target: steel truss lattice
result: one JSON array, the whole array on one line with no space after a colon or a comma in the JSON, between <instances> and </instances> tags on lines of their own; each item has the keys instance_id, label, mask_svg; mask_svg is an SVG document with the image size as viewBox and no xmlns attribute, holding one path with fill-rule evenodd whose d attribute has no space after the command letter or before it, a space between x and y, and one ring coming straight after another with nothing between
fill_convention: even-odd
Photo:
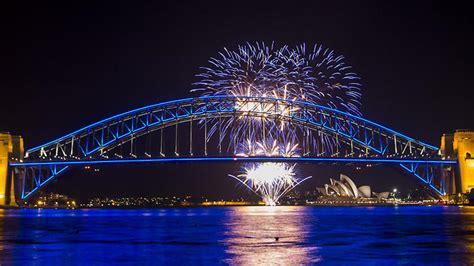
<instances>
[{"instance_id":1,"label":"steel truss lattice","mask_svg":"<svg viewBox=\"0 0 474 266\"><path fill-rule=\"evenodd\" d=\"M445 195L444 177L436 175L448 164L454 164L454 161L442 161L438 155L438 148L414 139L366 119L337 110L305 102L266 97L206 96L208 97L189 98L155 104L110 117L40 146L30 149L26 153L24 162L10 163L12 167L25 168L21 183L21 198L25 200L50 181L73 165L99 162L127 162L163 159L184 159L199 158L205 160L235 158L236 142L228 136L221 136L216 128L209 125L211 121L215 125L232 118L251 119L255 117L280 121L294 125L298 130L298 140L302 149L301 158L271 158L286 160L303 160L351 162L366 161L399 163L404 170L420 179L440 195ZM153 150L148 142L158 143ZM420 168L433 170L419 172ZM331 145L327 145L329 138Z\"/></svg>"}]
</instances>

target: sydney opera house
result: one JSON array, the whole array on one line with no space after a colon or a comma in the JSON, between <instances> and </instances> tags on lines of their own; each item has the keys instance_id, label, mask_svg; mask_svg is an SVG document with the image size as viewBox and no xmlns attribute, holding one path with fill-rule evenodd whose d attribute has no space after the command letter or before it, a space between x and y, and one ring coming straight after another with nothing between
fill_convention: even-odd
<instances>
[{"instance_id":1,"label":"sydney opera house","mask_svg":"<svg viewBox=\"0 0 474 266\"><path fill-rule=\"evenodd\" d=\"M330 184L325 184L324 187L320 187L316 188L319 193L324 197L342 197L347 198L347 197L356 199L363 198L361 199L376 198L379 200L388 199L390 192L379 192L381 193L372 192L370 186L363 186L357 187L353 180L344 174L340 174L340 180L337 180L330 178Z\"/></svg>"}]
</instances>

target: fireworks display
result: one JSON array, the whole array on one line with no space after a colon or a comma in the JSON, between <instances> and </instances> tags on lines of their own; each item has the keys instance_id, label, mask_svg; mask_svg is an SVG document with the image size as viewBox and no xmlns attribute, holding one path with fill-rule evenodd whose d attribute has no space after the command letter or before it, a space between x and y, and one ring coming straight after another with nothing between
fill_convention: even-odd
<instances>
[{"instance_id":1,"label":"fireworks display","mask_svg":"<svg viewBox=\"0 0 474 266\"><path fill-rule=\"evenodd\" d=\"M358 77L344 61L344 57L320 45L315 45L308 49L304 43L294 47L260 43L248 43L233 50L224 49L218 57L209 59L210 66L201 68L202 72L197 75L201 80L193 84L192 92L199 92L203 95L235 96L237 100L234 108L240 115L223 120L214 118L207 121L211 126L210 135L218 131L221 136L227 136L235 141L231 143L235 156L297 157L302 156L300 148L303 136L311 141L316 142L316 136L301 125L289 123L283 119L275 119L275 114L281 117L287 117L296 110L287 101L300 101L329 107L360 116L361 85ZM295 165L280 163L264 163L244 167L244 173L235 178L262 196L267 204L276 204L281 196L300 182L294 174ZM246 99L245 96L256 97L269 97L283 100L277 104L257 102ZM328 136L321 136L322 144L330 150L337 144Z\"/></svg>"},{"instance_id":2,"label":"fireworks display","mask_svg":"<svg viewBox=\"0 0 474 266\"><path fill-rule=\"evenodd\" d=\"M266 157L300 157L299 152L299 145L289 140L279 142L275 139L268 138L262 142L257 142L255 143L250 139L240 145L236 156L243 157L263 156Z\"/></svg>"},{"instance_id":3,"label":"fireworks display","mask_svg":"<svg viewBox=\"0 0 474 266\"><path fill-rule=\"evenodd\" d=\"M219 53L219 57L209 59L210 66L201 68L202 72L197 75L201 80L194 82L192 92L199 92L203 95L209 95L267 97L289 100L301 101L326 106L356 115L360 115L361 84L359 78L345 62L343 56L336 54L331 50L315 44L309 50L304 43L295 47L270 45L263 43L247 44L238 47L235 51L226 49ZM296 135L303 130L296 125L285 128L285 122L267 118L263 113L273 112L283 116L294 111L292 107L281 102L276 107L269 103L262 107L257 103L243 99L236 104L235 109L242 112L241 116L223 121L209 121L212 126L210 133L220 131L221 135L227 135L238 144L250 139L254 142L263 142L263 135L269 135L281 142L281 133ZM245 115L250 111L260 108L262 116L258 117ZM328 150L332 143L327 138Z\"/></svg>"},{"instance_id":4,"label":"fireworks display","mask_svg":"<svg viewBox=\"0 0 474 266\"><path fill-rule=\"evenodd\" d=\"M261 196L266 205L275 206L278 202L280 198L293 188L310 177L301 180L296 177L294 168L297 164L280 163L264 162L266 163L251 164L244 168L244 173L237 176L229 175L239 181L245 186L256 193L256 194Z\"/></svg>"},{"instance_id":5,"label":"fireworks display","mask_svg":"<svg viewBox=\"0 0 474 266\"><path fill-rule=\"evenodd\" d=\"M351 67L345 63L343 55L337 55L330 49L324 48L320 45L315 45L308 51L305 44L299 45L294 48L285 45L277 48L274 44L268 45L261 43L252 44L248 43L238 47L237 51L225 50L219 54L219 58L210 58L211 67L202 67L203 72L197 75L201 80L195 83L193 91L201 91L204 95L267 96L281 98L294 99L326 106L354 114L360 115L359 111L361 94L361 86L358 76L352 72Z\"/></svg>"}]
</instances>

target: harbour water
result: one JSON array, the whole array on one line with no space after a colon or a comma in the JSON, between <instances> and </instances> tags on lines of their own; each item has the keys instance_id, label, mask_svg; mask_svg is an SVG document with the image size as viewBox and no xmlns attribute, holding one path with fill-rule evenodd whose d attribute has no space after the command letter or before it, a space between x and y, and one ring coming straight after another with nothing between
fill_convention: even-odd
<instances>
[{"instance_id":1,"label":"harbour water","mask_svg":"<svg viewBox=\"0 0 474 266\"><path fill-rule=\"evenodd\" d=\"M199 264L204 265L220 264L249 265L261 264L300 265L321 263L326 264L361 264L365 265L418 264L474 264L474 207L423 206L397 207L276 207L241 207L142 209L78 209L74 210L54 209L16 209L0 210L0 265L39 265L126 264L149 265Z\"/></svg>"}]
</instances>

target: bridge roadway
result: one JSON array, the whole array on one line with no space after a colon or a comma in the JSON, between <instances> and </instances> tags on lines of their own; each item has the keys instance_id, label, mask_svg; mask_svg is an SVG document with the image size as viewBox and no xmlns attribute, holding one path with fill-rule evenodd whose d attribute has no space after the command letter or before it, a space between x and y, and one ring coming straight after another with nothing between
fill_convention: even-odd
<instances>
[{"instance_id":1,"label":"bridge roadway","mask_svg":"<svg viewBox=\"0 0 474 266\"><path fill-rule=\"evenodd\" d=\"M12 169L17 198L25 201L58 175L63 174L70 167L81 165L126 163L148 163L216 161L270 161L369 164L388 164L399 165L410 174L419 179L437 194L446 195L447 188L451 191L458 160L441 156L438 148L412 138L364 118L323 106L305 102L268 97L236 96L205 96L207 97L187 98L150 105L107 118L37 147L27 150L23 159L18 156L10 158L8 167ZM252 156L248 157L237 156L238 144L256 134L251 132L241 132L230 122L243 119L247 121L272 121L293 125L298 144L301 150L301 156L279 157ZM276 130L264 127L257 134L270 135L266 130ZM158 143L154 151L150 151L148 142ZM152 139L156 134L158 141ZM225 125L228 130L221 130Z\"/></svg>"},{"instance_id":2,"label":"bridge roadway","mask_svg":"<svg viewBox=\"0 0 474 266\"><path fill-rule=\"evenodd\" d=\"M375 158L347 158L325 157L176 157L174 158L143 158L104 160L90 160L68 161L50 161L28 162L23 162L11 163L10 165L14 167L27 166L39 166L62 165L72 166L75 165L117 164L140 163L153 163L196 162L230 162L234 161L239 162L312 162L331 163L376 164L400 164L417 163L421 164L425 163L447 165L457 165L457 160L444 160L428 159L424 160L410 159L397 159Z\"/></svg>"}]
</instances>

